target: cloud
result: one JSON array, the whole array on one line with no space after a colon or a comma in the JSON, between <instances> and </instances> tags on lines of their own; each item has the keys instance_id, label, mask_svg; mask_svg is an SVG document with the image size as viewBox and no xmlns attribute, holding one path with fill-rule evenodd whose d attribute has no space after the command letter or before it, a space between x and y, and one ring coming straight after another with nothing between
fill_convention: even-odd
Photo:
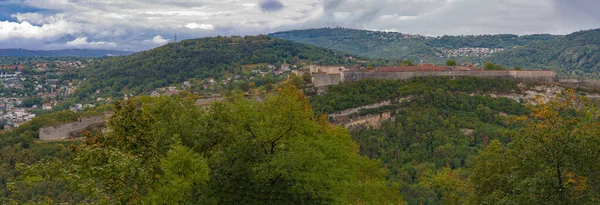
<instances>
[{"instance_id":1,"label":"cloud","mask_svg":"<svg viewBox=\"0 0 600 205\"><path fill-rule=\"evenodd\" d=\"M31 39L46 39L50 40L55 39L68 34L73 34L77 32L76 26L64 20L58 20L53 22L44 24L40 26L33 25L27 21L19 22L21 23L6 21L0 21L0 41L14 39L12 38Z\"/></svg>"},{"instance_id":2,"label":"cloud","mask_svg":"<svg viewBox=\"0 0 600 205\"><path fill-rule=\"evenodd\" d=\"M112 42L98 41L88 42L88 38L84 36L85 37L79 37L73 40L66 43L66 46L70 47L81 48L112 48L116 47L116 43Z\"/></svg>"},{"instance_id":3,"label":"cloud","mask_svg":"<svg viewBox=\"0 0 600 205\"><path fill-rule=\"evenodd\" d=\"M284 7L283 3L282 3L278 0L264 0L260 3L260 7L263 12L276 12L282 10Z\"/></svg>"},{"instance_id":4,"label":"cloud","mask_svg":"<svg viewBox=\"0 0 600 205\"><path fill-rule=\"evenodd\" d=\"M68 43L79 37L87 37L85 46L103 46L118 45L118 49L139 50L149 49L169 40L158 35L177 33L179 39L197 38L209 36L254 35L286 30L337 26L361 29L393 31L436 36L441 35L514 33L519 34L541 33L564 34L579 30L600 27L600 14L593 9L600 7L599 1L585 0L375 0L215 0L133 0L129 1L115 0L0 0L0 48L10 47L43 48L69 47Z\"/></svg>"},{"instance_id":5,"label":"cloud","mask_svg":"<svg viewBox=\"0 0 600 205\"><path fill-rule=\"evenodd\" d=\"M185 25L186 28L193 29L199 29L210 30L214 30L214 26L210 24L201 24L193 23L189 23Z\"/></svg>"},{"instance_id":6,"label":"cloud","mask_svg":"<svg viewBox=\"0 0 600 205\"><path fill-rule=\"evenodd\" d=\"M11 15L12 17L17 19L19 21L17 22L22 22L27 21L36 24L42 24L46 21L44 21L44 17L42 14L38 13L19 13Z\"/></svg>"},{"instance_id":7,"label":"cloud","mask_svg":"<svg viewBox=\"0 0 600 205\"><path fill-rule=\"evenodd\" d=\"M147 40L144 42L152 43L158 45L163 45L169 42L170 40L171 39L166 39L160 35L158 35L154 36L151 40Z\"/></svg>"}]
</instances>

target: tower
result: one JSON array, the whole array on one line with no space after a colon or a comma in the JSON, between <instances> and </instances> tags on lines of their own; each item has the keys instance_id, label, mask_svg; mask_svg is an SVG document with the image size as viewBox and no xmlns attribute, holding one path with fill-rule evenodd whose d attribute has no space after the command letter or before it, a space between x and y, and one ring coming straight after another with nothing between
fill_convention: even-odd
<instances>
[{"instance_id":1,"label":"tower","mask_svg":"<svg viewBox=\"0 0 600 205\"><path fill-rule=\"evenodd\" d=\"M177 43L177 34L175 32L174 37L174 42Z\"/></svg>"}]
</instances>

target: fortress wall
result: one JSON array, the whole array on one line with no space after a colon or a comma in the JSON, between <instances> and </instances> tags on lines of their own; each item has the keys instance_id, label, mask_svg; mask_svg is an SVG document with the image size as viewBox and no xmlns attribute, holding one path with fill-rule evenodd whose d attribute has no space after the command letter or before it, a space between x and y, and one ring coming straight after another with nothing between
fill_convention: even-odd
<instances>
[{"instance_id":1,"label":"fortress wall","mask_svg":"<svg viewBox=\"0 0 600 205\"><path fill-rule=\"evenodd\" d=\"M344 72L344 79L350 81L358 81L366 79L376 79L399 80L406 80L415 77L437 76L438 77L463 77L465 76L478 77L508 78L529 81L542 82L554 82L556 77L556 71L511 71L505 70L507 71L424 71L402 72Z\"/></svg>"},{"instance_id":2,"label":"fortress wall","mask_svg":"<svg viewBox=\"0 0 600 205\"><path fill-rule=\"evenodd\" d=\"M343 66L322 66L310 65L310 67L309 68L311 73L321 73L321 72L329 74L339 74L340 72L339 70L341 67L342 71L348 70Z\"/></svg>"},{"instance_id":3,"label":"fortress wall","mask_svg":"<svg viewBox=\"0 0 600 205\"><path fill-rule=\"evenodd\" d=\"M39 135L39 140L57 140L66 139L70 137L70 133L83 130L93 125L104 123L106 118L110 114L103 114L99 115L84 117L80 118L79 120L75 122L58 125L45 127L40 128Z\"/></svg>"},{"instance_id":4,"label":"fortress wall","mask_svg":"<svg viewBox=\"0 0 600 205\"><path fill-rule=\"evenodd\" d=\"M563 85L570 87L576 88L581 87L597 89L600 89L600 80L585 79L573 78L561 78L557 81Z\"/></svg>"},{"instance_id":5,"label":"fortress wall","mask_svg":"<svg viewBox=\"0 0 600 205\"><path fill-rule=\"evenodd\" d=\"M313 83L315 87L320 87L332 85L336 85L341 83L341 76L338 74L313 74Z\"/></svg>"}]
</instances>

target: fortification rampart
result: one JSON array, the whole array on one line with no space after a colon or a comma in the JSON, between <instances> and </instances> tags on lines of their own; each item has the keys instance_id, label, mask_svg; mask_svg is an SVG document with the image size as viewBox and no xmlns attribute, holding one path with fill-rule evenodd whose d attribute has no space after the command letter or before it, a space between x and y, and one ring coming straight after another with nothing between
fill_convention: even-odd
<instances>
[{"instance_id":1,"label":"fortification rampart","mask_svg":"<svg viewBox=\"0 0 600 205\"><path fill-rule=\"evenodd\" d=\"M104 124L106 120L110 115L110 113L106 113L106 114L84 117L79 118L78 121L64 124L44 127L40 128L39 133L39 139L45 141L54 140L58 140L67 139L71 137L71 133L78 132L95 125L99 125Z\"/></svg>"},{"instance_id":2,"label":"fortification rampart","mask_svg":"<svg viewBox=\"0 0 600 205\"><path fill-rule=\"evenodd\" d=\"M343 82L341 74L327 74L315 73L317 74L313 74L313 83L315 87L320 87L334 85L341 84L339 83Z\"/></svg>"},{"instance_id":3,"label":"fortification rampart","mask_svg":"<svg viewBox=\"0 0 600 205\"><path fill-rule=\"evenodd\" d=\"M377 79L400 80L406 80L415 77L437 76L438 77L467 77L465 76L478 77L507 78L526 81L543 82L556 82L556 71L519 71L507 70L505 71L421 71L399 72L360 72L348 71L343 73L343 79L347 81L358 81L366 79Z\"/></svg>"},{"instance_id":4,"label":"fortification rampart","mask_svg":"<svg viewBox=\"0 0 600 205\"><path fill-rule=\"evenodd\" d=\"M585 79L579 78L559 78L558 81L560 84L569 87L575 87L573 88L581 87L597 89L600 89L600 80Z\"/></svg>"}]
</instances>

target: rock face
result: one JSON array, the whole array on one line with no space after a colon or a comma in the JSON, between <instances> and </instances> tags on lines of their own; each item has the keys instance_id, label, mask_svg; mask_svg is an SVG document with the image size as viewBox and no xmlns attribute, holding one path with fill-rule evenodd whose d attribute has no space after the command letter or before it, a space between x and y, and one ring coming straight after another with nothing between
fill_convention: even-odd
<instances>
[{"instance_id":1,"label":"rock face","mask_svg":"<svg viewBox=\"0 0 600 205\"><path fill-rule=\"evenodd\" d=\"M71 138L71 134L74 133L80 132L85 129L92 127L97 127L103 125L111 114L112 113L107 113L98 115L79 118L78 121L64 124L44 127L40 128L39 133L39 139L45 141L57 140L61 140Z\"/></svg>"},{"instance_id":2,"label":"rock face","mask_svg":"<svg viewBox=\"0 0 600 205\"><path fill-rule=\"evenodd\" d=\"M341 124L346 128L351 129L356 129L369 128L369 127L377 129L379 128L382 122L390 120L394 121L394 117L392 116L392 112L386 112L376 115L369 115L362 117L350 119L352 121Z\"/></svg>"},{"instance_id":3,"label":"rock face","mask_svg":"<svg viewBox=\"0 0 600 205\"><path fill-rule=\"evenodd\" d=\"M519 83L519 87L523 90L523 93L515 93L493 94L488 94L492 97L503 97L507 98L512 99L519 102L524 102L533 104L537 103L536 100L537 99L541 100L542 103L546 103L557 95L563 93L565 90L565 88L554 84L546 84L536 85L535 87L529 88L526 87L525 83Z\"/></svg>"}]
</instances>

